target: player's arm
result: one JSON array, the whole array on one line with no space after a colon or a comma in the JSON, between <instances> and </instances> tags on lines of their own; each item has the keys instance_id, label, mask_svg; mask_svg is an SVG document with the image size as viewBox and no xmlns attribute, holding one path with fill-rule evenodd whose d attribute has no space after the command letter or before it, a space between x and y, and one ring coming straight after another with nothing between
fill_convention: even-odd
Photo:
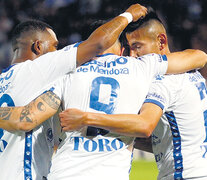
<instances>
[{"instance_id":1,"label":"player's arm","mask_svg":"<svg viewBox=\"0 0 207 180\"><path fill-rule=\"evenodd\" d=\"M18 131L16 130L25 131L29 131L36 127L56 113L59 107L61 102L58 96L53 93L54 92L48 91L47 92L41 95L30 103L28 105L20 107L1 107L0 110L0 128L2 128L9 131Z\"/></svg>"},{"instance_id":2,"label":"player's arm","mask_svg":"<svg viewBox=\"0 0 207 180\"><path fill-rule=\"evenodd\" d=\"M126 17L120 16L118 16L113 19L105 24L96 29L90 36L90 37L79 45L77 51L77 65L80 65L84 63L92 58L98 54L104 51L110 47L115 43L118 38L120 34L128 24L129 23ZM141 17L145 16L147 12L147 10L145 7L138 4L135 4L131 6L124 12L128 12L131 13L132 17L132 21L136 21Z\"/></svg>"},{"instance_id":3,"label":"player's arm","mask_svg":"<svg viewBox=\"0 0 207 180\"><path fill-rule=\"evenodd\" d=\"M85 126L91 126L105 129L110 131L128 136L137 137L149 137L153 131L162 115L163 111L158 105L151 103L145 103L142 107L142 108L139 115L133 114L111 114L113 115L105 114L86 112L84 112L77 109L68 109L60 113L60 117L61 125L62 126L64 131L70 131L79 129Z\"/></svg>"},{"instance_id":4,"label":"player's arm","mask_svg":"<svg viewBox=\"0 0 207 180\"><path fill-rule=\"evenodd\" d=\"M207 62L207 54L204 52L200 50L196 50L188 49L189 50L184 50L184 51L167 54L168 62L168 66L167 73L173 74L174 73L181 73L194 69L196 69L204 67Z\"/></svg>"}]
</instances>

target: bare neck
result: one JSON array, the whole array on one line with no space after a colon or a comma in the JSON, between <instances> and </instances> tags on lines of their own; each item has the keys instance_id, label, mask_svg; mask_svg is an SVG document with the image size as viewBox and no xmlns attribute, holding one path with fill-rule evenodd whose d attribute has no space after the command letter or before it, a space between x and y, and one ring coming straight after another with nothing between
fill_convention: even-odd
<instances>
[{"instance_id":1,"label":"bare neck","mask_svg":"<svg viewBox=\"0 0 207 180\"><path fill-rule=\"evenodd\" d=\"M20 49L16 49L14 53L13 58L11 64L14 64L23 62L27 60L32 60L36 58L34 54L24 49L25 50Z\"/></svg>"},{"instance_id":2,"label":"bare neck","mask_svg":"<svg viewBox=\"0 0 207 180\"><path fill-rule=\"evenodd\" d=\"M121 54L121 50L119 46L118 47L116 46L111 46L111 47L104 51L102 54L113 53L111 54L119 55L120 56Z\"/></svg>"},{"instance_id":3,"label":"bare neck","mask_svg":"<svg viewBox=\"0 0 207 180\"><path fill-rule=\"evenodd\" d=\"M167 46L161 51L161 55L163 55L171 53L169 47Z\"/></svg>"}]
</instances>

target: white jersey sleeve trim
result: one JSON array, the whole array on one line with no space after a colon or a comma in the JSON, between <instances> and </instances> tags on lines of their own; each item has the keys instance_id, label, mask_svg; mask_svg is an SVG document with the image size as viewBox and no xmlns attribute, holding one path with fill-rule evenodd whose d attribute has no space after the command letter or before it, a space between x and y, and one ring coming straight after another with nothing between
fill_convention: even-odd
<instances>
[{"instance_id":1,"label":"white jersey sleeve trim","mask_svg":"<svg viewBox=\"0 0 207 180\"><path fill-rule=\"evenodd\" d=\"M143 102L146 103L152 103L158 106L163 110L164 108L164 104L163 104L156 100L152 99L147 99Z\"/></svg>"}]
</instances>

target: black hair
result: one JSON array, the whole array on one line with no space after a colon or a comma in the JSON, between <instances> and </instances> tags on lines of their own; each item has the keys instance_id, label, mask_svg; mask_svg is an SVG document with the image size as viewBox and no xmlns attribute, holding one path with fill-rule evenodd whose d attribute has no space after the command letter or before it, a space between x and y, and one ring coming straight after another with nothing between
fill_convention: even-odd
<instances>
[{"instance_id":1,"label":"black hair","mask_svg":"<svg viewBox=\"0 0 207 180\"><path fill-rule=\"evenodd\" d=\"M162 22L156 13L155 10L150 7L148 7L148 12L144 18L141 18L137 21L136 22L132 22L125 28L124 32L126 33L130 33L141 27L143 25L144 25L151 20L156 20L160 22L162 24L163 24Z\"/></svg>"},{"instance_id":2,"label":"black hair","mask_svg":"<svg viewBox=\"0 0 207 180\"><path fill-rule=\"evenodd\" d=\"M26 32L33 31L35 32L38 31L44 32L46 29L46 28L53 29L51 26L46 23L39 20L28 20L23 22L22 22L17 25L12 32L12 39L11 37L12 42L12 46L16 44L17 43L17 39L20 37L21 37L22 34Z\"/></svg>"},{"instance_id":3,"label":"black hair","mask_svg":"<svg viewBox=\"0 0 207 180\"><path fill-rule=\"evenodd\" d=\"M135 22L131 22L124 30L120 36L120 40L122 43L122 44L125 48L126 54L129 54L129 47L126 37L126 33L130 33L136 30L144 25L151 20L156 20L160 22L162 24L163 24L162 22L157 15L154 9L150 7L147 7L148 11L148 12L144 18L140 18L139 20Z\"/></svg>"}]
</instances>

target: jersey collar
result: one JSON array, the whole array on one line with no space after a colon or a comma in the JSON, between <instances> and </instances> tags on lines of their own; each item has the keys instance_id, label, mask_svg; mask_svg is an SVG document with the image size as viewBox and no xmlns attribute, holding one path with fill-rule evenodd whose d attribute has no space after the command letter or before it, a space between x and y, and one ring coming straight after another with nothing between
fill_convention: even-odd
<instances>
[{"instance_id":1,"label":"jersey collar","mask_svg":"<svg viewBox=\"0 0 207 180\"><path fill-rule=\"evenodd\" d=\"M98 57L102 57L110 55L116 55L112 53L107 53L105 54L95 56Z\"/></svg>"}]
</instances>

